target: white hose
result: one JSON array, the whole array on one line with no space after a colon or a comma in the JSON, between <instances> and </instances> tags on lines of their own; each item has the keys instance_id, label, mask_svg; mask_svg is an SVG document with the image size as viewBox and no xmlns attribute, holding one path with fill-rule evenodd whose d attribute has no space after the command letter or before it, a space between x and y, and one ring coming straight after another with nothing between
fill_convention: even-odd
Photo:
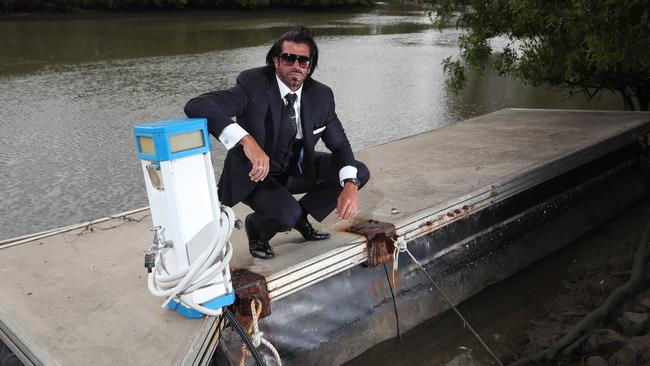
<instances>
[{"instance_id":1,"label":"white hose","mask_svg":"<svg viewBox=\"0 0 650 366\"><path fill-rule=\"evenodd\" d=\"M156 257L154 270L148 276L148 286L151 293L157 296L166 298L162 305L163 309L172 300L208 316L218 316L222 313L221 309L209 309L193 301L192 292L212 282L217 274L227 269L233 254L232 244L229 239L232 233L236 219L235 215L230 207L221 206L221 220L219 220L220 227L216 236L205 251L186 269L177 273L170 274L165 267L160 254ZM258 310L256 302L251 302L253 318L254 330L252 334L255 349L263 344L270 350L274 357L277 366L281 366L280 355L272 344L267 340L263 338L263 333L259 330L257 321L261 310L261 302ZM229 276L223 276L230 282ZM223 285L230 287L229 283Z\"/></svg>"},{"instance_id":2,"label":"white hose","mask_svg":"<svg viewBox=\"0 0 650 366\"><path fill-rule=\"evenodd\" d=\"M170 274L165 267L161 259L161 255L156 256L155 269L148 275L148 288L153 295L166 298L162 305L163 309L172 300L207 315L216 316L222 314L220 309L215 310L204 307L193 301L192 292L203 287L209 282L213 280L215 275L227 269L233 254L232 244L229 239L232 233L236 219L235 215L230 207L221 206L221 214L220 227L217 235L202 254L186 269L177 273Z\"/></svg>"}]
</instances>

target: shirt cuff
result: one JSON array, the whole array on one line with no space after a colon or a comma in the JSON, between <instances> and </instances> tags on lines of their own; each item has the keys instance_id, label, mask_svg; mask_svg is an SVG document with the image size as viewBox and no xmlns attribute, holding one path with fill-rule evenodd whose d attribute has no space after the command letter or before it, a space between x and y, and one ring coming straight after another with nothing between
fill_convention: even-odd
<instances>
[{"instance_id":1,"label":"shirt cuff","mask_svg":"<svg viewBox=\"0 0 650 366\"><path fill-rule=\"evenodd\" d=\"M223 129L222 133L220 134L218 138L223 144L228 151L233 147L237 145L237 144L244 136L248 135L247 131L240 126L236 123L231 123Z\"/></svg>"},{"instance_id":2,"label":"shirt cuff","mask_svg":"<svg viewBox=\"0 0 650 366\"><path fill-rule=\"evenodd\" d=\"M357 178L357 174L358 170L356 167L352 166L345 166L339 170L339 177L340 183L343 188L344 185L344 180L350 178Z\"/></svg>"}]
</instances>

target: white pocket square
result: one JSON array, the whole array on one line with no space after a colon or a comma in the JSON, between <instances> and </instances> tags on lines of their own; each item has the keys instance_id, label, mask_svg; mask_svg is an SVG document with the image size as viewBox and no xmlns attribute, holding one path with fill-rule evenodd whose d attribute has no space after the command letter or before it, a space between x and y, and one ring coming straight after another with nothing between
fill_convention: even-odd
<instances>
[{"instance_id":1,"label":"white pocket square","mask_svg":"<svg viewBox=\"0 0 650 366\"><path fill-rule=\"evenodd\" d=\"M321 127L313 131L313 134L317 134L321 132L326 129L327 126L322 126L324 127Z\"/></svg>"}]
</instances>

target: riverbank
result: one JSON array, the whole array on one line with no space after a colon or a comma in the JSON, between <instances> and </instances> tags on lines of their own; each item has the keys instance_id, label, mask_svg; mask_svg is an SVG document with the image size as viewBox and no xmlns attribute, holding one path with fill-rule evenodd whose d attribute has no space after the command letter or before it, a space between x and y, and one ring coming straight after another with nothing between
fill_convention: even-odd
<instances>
[{"instance_id":1,"label":"riverbank","mask_svg":"<svg viewBox=\"0 0 650 366\"><path fill-rule=\"evenodd\" d=\"M650 221L650 200L647 198L612 221L586 235L575 243L575 257L566 267L566 275L560 282L561 292L543 304L538 314L531 319L525 337L504 347L503 354L512 360L535 354L551 346L576 325L587 315L603 305L608 297L623 285L630 277L634 259L641 241L644 228ZM600 326L586 333L584 337L576 341L573 351L566 355L560 355L554 364L598 366L613 365L623 366L644 365L650 364L650 338L648 324L650 309L650 290L647 285L648 272L646 269L646 282L645 291L635 294L609 314Z\"/></svg>"},{"instance_id":2,"label":"riverbank","mask_svg":"<svg viewBox=\"0 0 650 366\"><path fill-rule=\"evenodd\" d=\"M226 7L218 9L213 8L203 9L159 9L131 11L87 9L74 8L68 11L51 11L19 12L6 14L0 13L0 21L46 21L79 20L126 19L161 19L170 18L215 19L249 18L252 14L262 19L280 14L291 16L295 15L316 13L325 9L333 14L339 12L343 13L368 11L378 6L369 5L345 6L325 7L272 7L257 9L247 9L239 7Z\"/></svg>"},{"instance_id":3,"label":"riverbank","mask_svg":"<svg viewBox=\"0 0 650 366\"><path fill-rule=\"evenodd\" d=\"M267 14L271 15L281 13L306 13L322 11L334 12L367 11L377 8L393 8L403 10L418 10L423 8L412 1L404 3L395 1L379 3L367 0L355 0L338 3L334 0L332 4L317 3L312 5L308 1L298 4L294 3L286 4L249 5L256 2L235 0L238 4L232 3L200 7L196 5L187 7L181 6L156 7L148 8L108 8L104 7L88 8L70 6L62 8L25 8L7 12L0 12L0 21L41 20L87 20L110 19L170 18L179 17L213 18L244 17L254 14L263 17Z\"/></svg>"},{"instance_id":4,"label":"riverbank","mask_svg":"<svg viewBox=\"0 0 650 366\"><path fill-rule=\"evenodd\" d=\"M486 341L503 363L507 364L540 351L553 343L586 315L602 303L606 297L627 279L650 207L650 196L645 198L608 222L586 233L565 248L521 271L501 283L488 287L482 292L460 304L459 309L477 331ZM362 366L376 364L411 366L420 365L491 365L493 360L452 312L448 311L402 335L402 340L393 339L377 345L350 362L345 366ZM564 359L562 365L606 365L613 353L623 349L626 354L632 353L627 344L642 345L648 342L647 327L644 338L641 331L635 338L628 336L618 323L624 311L643 314L647 312L646 299L650 294L646 291L617 309L602 328L612 330L596 334L606 334L595 348L592 341L585 352L579 352L570 359ZM646 365L648 352L646 347L644 353L637 352L636 363L613 363L609 365Z\"/></svg>"}]
</instances>

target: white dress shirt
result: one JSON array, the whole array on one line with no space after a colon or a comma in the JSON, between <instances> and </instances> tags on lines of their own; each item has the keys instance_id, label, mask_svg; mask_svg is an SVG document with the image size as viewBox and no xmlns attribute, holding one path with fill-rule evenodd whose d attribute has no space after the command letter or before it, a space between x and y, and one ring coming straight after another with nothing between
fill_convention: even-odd
<instances>
[{"instance_id":1,"label":"white dress shirt","mask_svg":"<svg viewBox=\"0 0 650 366\"><path fill-rule=\"evenodd\" d=\"M224 128L224 129L218 138L223 144L228 151L235 146L244 136L248 135L248 132L235 122L233 122ZM284 104L286 107L287 102L284 96L289 93L293 93L297 95L296 101L294 103L294 109L296 113L296 122L297 128L296 139L303 139L303 133L300 118L300 109L301 101L302 85L295 91L293 91L280 80L276 73L276 78L281 97ZM343 180L350 178L356 178L358 170L355 166L345 166L339 170L339 178L341 186L343 186Z\"/></svg>"}]
</instances>

